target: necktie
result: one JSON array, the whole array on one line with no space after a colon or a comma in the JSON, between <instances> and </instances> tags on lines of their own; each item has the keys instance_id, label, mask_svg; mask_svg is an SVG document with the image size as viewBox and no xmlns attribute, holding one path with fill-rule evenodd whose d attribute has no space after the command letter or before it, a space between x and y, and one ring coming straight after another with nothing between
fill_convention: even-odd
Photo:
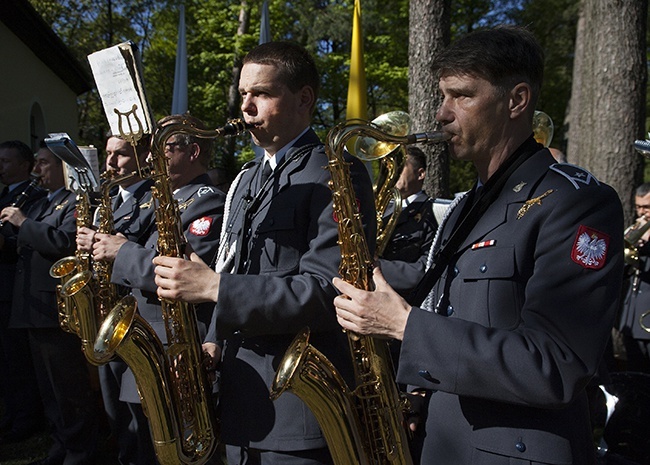
<instances>
[{"instance_id":1,"label":"necktie","mask_svg":"<svg viewBox=\"0 0 650 465\"><path fill-rule=\"evenodd\" d=\"M261 185L263 185L270 176L271 175L273 171L271 167L269 162L265 162L261 178Z\"/></svg>"},{"instance_id":2,"label":"necktie","mask_svg":"<svg viewBox=\"0 0 650 465\"><path fill-rule=\"evenodd\" d=\"M123 196L121 192L118 192L118 193L116 196L115 204L113 210L113 211L117 211L117 210L121 205L123 202Z\"/></svg>"}]
</instances>

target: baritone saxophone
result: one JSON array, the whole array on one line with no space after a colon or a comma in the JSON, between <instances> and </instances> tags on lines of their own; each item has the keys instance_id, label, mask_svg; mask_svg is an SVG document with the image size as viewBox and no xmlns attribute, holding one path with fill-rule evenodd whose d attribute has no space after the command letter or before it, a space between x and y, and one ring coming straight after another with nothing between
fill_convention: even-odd
<instances>
[{"instance_id":1,"label":"baritone saxophone","mask_svg":"<svg viewBox=\"0 0 650 465\"><path fill-rule=\"evenodd\" d=\"M168 342L166 349L152 328L136 311L136 302L134 296L126 296L110 311L99 330L94 348L99 358L109 358L117 353L133 371L144 410L148 418L156 455L160 465L205 464L217 447L218 429L212 393L212 385L207 376L196 317L193 306L185 302L164 299L160 301ZM214 138L243 132L248 126L241 120L232 121L222 128L203 131L188 120L157 127L153 137L150 163L152 170L151 177L154 181L152 196L155 206L156 225L159 233L157 247L161 256L182 257L186 245L177 201L173 197L165 153L165 143L173 134L186 133L202 138Z\"/></svg>"},{"instance_id":2,"label":"baritone saxophone","mask_svg":"<svg viewBox=\"0 0 650 465\"><path fill-rule=\"evenodd\" d=\"M403 412L408 409L408 402L398 391L387 341L347 331L355 377L356 386L352 389L347 386L339 373L329 360L309 343L309 329L304 329L294 340L281 362L271 389L271 397L276 398L286 391L291 391L303 400L316 416L336 465L375 465L398 464L412 464ZM343 150L347 141L354 137L374 139L379 144L388 146L386 150L373 149L376 157L386 156L398 145L441 142L449 138L443 132L436 132L396 136L383 131L375 125L362 120L350 120L333 128L327 136L325 147L328 156L333 194L333 208L338 221L341 262L339 270L342 279L360 289L373 290L372 270L374 261L369 251L349 172L349 164L343 159Z\"/></svg>"}]
</instances>

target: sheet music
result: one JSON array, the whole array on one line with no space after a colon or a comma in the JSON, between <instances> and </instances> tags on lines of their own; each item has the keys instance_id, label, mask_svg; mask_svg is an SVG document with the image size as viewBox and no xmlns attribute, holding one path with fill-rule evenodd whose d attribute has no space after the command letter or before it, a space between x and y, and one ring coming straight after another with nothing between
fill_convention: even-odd
<instances>
[{"instance_id":1,"label":"sheet music","mask_svg":"<svg viewBox=\"0 0 650 465\"><path fill-rule=\"evenodd\" d=\"M137 133L141 128L144 134L150 134L152 128L150 112L144 93L139 64L134 48L134 44L127 42L89 54L88 58L97 87L111 131L112 135L120 135L119 122L119 116L115 110L121 113L129 113L136 105L134 117L122 119L122 132L126 135Z\"/></svg>"}]
</instances>

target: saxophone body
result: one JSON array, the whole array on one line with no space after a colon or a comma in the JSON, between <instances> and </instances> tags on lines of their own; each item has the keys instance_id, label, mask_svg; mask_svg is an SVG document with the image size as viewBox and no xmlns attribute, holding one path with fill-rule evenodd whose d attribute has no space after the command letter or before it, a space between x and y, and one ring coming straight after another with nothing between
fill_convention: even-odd
<instances>
[{"instance_id":1,"label":"saxophone body","mask_svg":"<svg viewBox=\"0 0 650 465\"><path fill-rule=\"evenodd\" d=\"M92 267L96 281L95 296L95 312L99 320L100 324L109 312L117 303L120 297L118 293L117 286L111 283L112 265L112 261L108 260L94 260ZM137 172L121 175L117 175L112 169L101 174L104 181L101 186L101 194L100 203L98 207L98 226L97 233L112 234L115 228L111 197L110 192L114 187L125 181L135 178L139 176Z\"/></svg>"},{"instance_id":2,"label":"saxophone body","mask_svg":"<svg viewBox=\"0 0 650 465\"><path fill-rule=\"evenodd\" d=\"M89 272L90 268L90 254L77 249L74 255L63 258L54 263L50 269L50 276L61 280L56 289L58 314L60 326L64 331L79 335L79 324L78 309L75 304L73 299L63 293L63 289L70 279L78 273ZM77 195L76 214L76 228L92 226L92 212L89 192L86 190L80 190ZM83 352L88 355L88 352Z\"/></svg>"},{"instance_id":3,"label":"saxophone body","mask_svg":"<svg viewBox=\"0 0 650 465\"><path fill-rule=\"evenodd\" d=\"M309 330L305 329L294 340L282 360L271 389L271 397L276 398L286 391L292 392L302 399L312 411L318 420L336 465L377 464L411 464L412 460L408 446L408 436L405 428L403 412L408 409L408 402L398 391L387 341L348 332L348 341L355 373L356 386L352 389L347 386L334 366L315 348L309 344ZM350 176L349 165L343 158L343 149L349 138L361 136L392 144L404 144L442 141L448 137L440 133L429 133L395 136L380 130L377 126L362 120L350 120L333 128L328 134L325 146L329 161L333 194L333 208L338 221L341 264L338 271L343 279L361 289L373 290L372 270L374 261L369 251ZM382 151L380 156L385 156L392 151Z\"/></svg>"},{"instance_id":4,"label":"saxophone body","mask_svg":"<svg viewBox=\"0 0 650 465\"><path fill-rule=\"evenodd\" d=\"M94 345L99 327L108 313L118 301L119 297L116 286L111 283L112 261L102 260L91 261L87 253L78 251L79 256L63 259L60 268L64 270L66 266L72 268L74 263L73 275L68 274L62 278L63 282L59 291L63 301L62 306L64 311L60 313L60 324L63 329L77 334L82 342L82 351L89 362L95 365L105 364L109 359L107 355L95 352ZM139 174L135 172L124 175L116 175L114 171L107 171L101 176L104 180L100 191L101 195L98 210L99 226L97 231L101 233L110 234L114 232L114 225L110 191L114 186ZM85 217L83 227L89 217ZM85 265L80 268L79 263ZM90 264L87 269L85 263ZM65 311L69 307L71 311Z\"/></svg>"},{"instance_id":5,"label":"saxophone body","mask_svg":"<svg viewBox=\"0 0 650 465\"><path fill-rule=\"evenodd\" d=\"M216 448L218 440L218 430L211 385L204 367L204 359L194 307L184 301L160 300L167 335L168 347L164 348L159 338L149 324L135 312L136 304L133 296L126 296L110 311L99 330L95 344L95 351L102 358L109 358L117 353L133 371L144 410L148 417L155 451L160 465L199 464L206 463ZM153 184L152 190L158 234L157 250L162 256L182 257L186 245L178 206L171 189L164 147L167 140L174 134L189 133L198 137L214 138L225 135L235 135L247 128L242 121L237 120L220 129L210 131L197 128L189 122L173 123L157 128L152 141L151 159Z\"/></svg>"}]
</instances>

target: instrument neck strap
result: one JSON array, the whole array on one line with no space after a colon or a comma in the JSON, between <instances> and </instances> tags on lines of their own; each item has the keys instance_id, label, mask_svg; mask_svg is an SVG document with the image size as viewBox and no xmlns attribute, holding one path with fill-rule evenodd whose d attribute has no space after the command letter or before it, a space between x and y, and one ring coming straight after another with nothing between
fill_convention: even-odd
<instances>
[{"instance_id":1,"label":"instrument neck strap","mask_svg":"<svg viewBox=\"0 0 650 465\"><path fill-rule=\"evenodd\" d=\"M540 146L531 135L497 170L484 185L478 199L474 199L476 192L476 184L472 189L465 203L459 219L456 223L447 243L434 253L434 266L427 271L416 287L409 302L414 305L420 306L436 283L440 278L463 241L471 231L488 208L498 196L509 178L523 163L539 150Z\"/></svg>"}]
</instances>

